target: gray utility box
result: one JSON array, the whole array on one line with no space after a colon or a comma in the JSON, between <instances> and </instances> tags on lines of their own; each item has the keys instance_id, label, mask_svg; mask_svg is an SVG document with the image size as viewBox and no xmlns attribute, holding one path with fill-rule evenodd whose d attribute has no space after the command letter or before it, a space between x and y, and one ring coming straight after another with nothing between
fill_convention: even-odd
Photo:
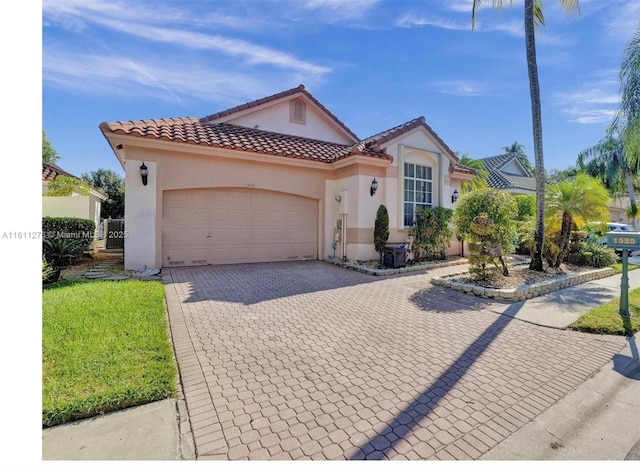
<instances>
[{"instance_id":1,"label":"gray utility box","mask_svg":"<svg viewBox=\"0 0 640 471\"><path fill-rule=\"evenodd\" d=\"M395 268L400 268L406 266L406 248L403 246L388 246L384 248L383 257L383 263L386 267Z\"/></svg>"}]
</instances>

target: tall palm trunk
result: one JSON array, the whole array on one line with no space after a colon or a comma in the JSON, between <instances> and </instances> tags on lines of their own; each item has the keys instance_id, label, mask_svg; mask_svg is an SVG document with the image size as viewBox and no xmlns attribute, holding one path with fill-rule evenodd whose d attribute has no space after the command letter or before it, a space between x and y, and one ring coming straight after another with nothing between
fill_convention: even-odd
<instances>
[{"instance_id":1,"label":"tall palm trunk","mask_svg":"<svg viewBox=\"0 0 640 471\"><path fill-rule=\"evenodd\" d=\"M572 218L571 214L564 212L562 216L562 223L560 237L560 249L557 257L554 264L554 267L559 268L562 263L569 252L570 245L571 239L571 232L573 224Z\"/></svg>"},{"instance_id":2,"label":"tall palm trunk","mask_svg":"<svg viewBox=\"0 0 640 471\"><path fill-rule=\"evenodd\" d=\"M536 54L534 20L534 0L525 0L524 5L525 39L531 101L535 166L536 190L536 224L532 256L529 268L536 271L543 271L543 253L545 233L544 220L545 198L545 174L543 154L541 109L539 81L538 74Z\"/></svg>"},{"instance_id":3,"label":"tall palm trunk","mask_svg":"<svg viewBox=\"0 0 640 471\"><path fill-rule=\"evenodd\" d=\"M631 224L635 230L639 230L636 225L637 217L637 206L635 197L634 186L630 171L628 165L624 162L623 170L627 186L627 189L629 196L631 208Z\"/></svg>"}]
</instances>

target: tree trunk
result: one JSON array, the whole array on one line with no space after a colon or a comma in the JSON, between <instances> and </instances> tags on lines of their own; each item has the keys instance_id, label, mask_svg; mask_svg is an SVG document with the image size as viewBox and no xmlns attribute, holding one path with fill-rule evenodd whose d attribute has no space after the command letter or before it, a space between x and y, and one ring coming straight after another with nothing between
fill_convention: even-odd
<instances>
[{"instance_id":1,"label":"tree trunk","mask_svg":"<svg viewBox=\"0 0 640 471\"><path fill-rule=\"evenodd\" d=\"M569 251L571 234L572 224L573 224L571 215L565 212L562 217L562 224L560 238L560 250L554 264L555 268L559 268Z\"/></svg>"},{"instance_id":2,"label":"tree trunk","mask_svg":"<svg viewBox=\"0 0 640 471\"><path fill-rule=\"evenodd\" d=\"M637 206L635 197L634 186L632 178L628 166L625 161L623 164L624 177L625 176L631 207L631 224L636 231L637 229L636 225L637 217Z\"/></svg>"},{"instance_id":3,"label":"tree trunk","mask_svg":"<svg viewBox=\"0 0 640 471\"><path fill-rule=\"evenodd\" d=\"M543 271L543 254L545 233L544 220L545 192L545 174L543 154L541 109L539 83L536 54L534 20L534 0L525 0L524 5L525 38L531 102L535 164L536 192L536 224L532 257L529 268L536 271Z\"/></svg>"}]
</instances>

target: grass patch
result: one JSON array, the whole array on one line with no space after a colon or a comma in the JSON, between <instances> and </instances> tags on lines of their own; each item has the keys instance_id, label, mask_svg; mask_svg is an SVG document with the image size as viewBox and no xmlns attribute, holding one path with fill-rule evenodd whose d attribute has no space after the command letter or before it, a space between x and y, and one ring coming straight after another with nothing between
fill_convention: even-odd
<instances>
[{"instance_id":1,"label":"grass patch","mask_svg":"<svg viewBox=\"0 0 640 471\"><path fill-rule=\"evenodd\" d=\"M629 310L630 314L629 319L625 324L623 318L619 313L620 303L619 299L613 300L603 305L591 310L582 316L575 322L568 327L575 330L593 333L619 335L634 334L640 330L640 288L629 291Z\"/></svg>"},{"instance_id":2,"label":"grass patch","mask_svg":"<svg viewBox=\"0 0 640 471\"><path fill-rule=\"evenodd\" d=\"M51 426L74 420L174 396L176 392L176 369L165 312L164 288L161 282L118 281L61 282L45 288L43 292L42 372L43 376L42 395L42 418L44 426Z\"/></svg>"},{"instance_id":3,"label":"grass patch","mask_svg":"<svg viewBox=\"0 0 640 471\"><path fill-rule=\"evenodd\" d=\"M614 269L615 274L621 274L622 272L622 264L623 263L619 262L615 264L611 267ZM630 264L628 264L628 271L632 271L636 269L640 268L640 265Z\"/></svg>"}]
</instances>

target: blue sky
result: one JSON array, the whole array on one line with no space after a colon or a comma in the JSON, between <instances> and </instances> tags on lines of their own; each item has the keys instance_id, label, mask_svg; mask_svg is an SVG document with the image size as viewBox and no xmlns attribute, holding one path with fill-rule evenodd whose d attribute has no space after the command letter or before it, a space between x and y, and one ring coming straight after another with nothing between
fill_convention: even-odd
<instances>
[{"instance_id":1,"label":"blue sky","mask_svg":"<svg viewBox=\"0 0 640 471\"><path fill-rule=\"evenodd\" d=\"M422 115L453 150L477 158L500 154L503 148L517 140L533 162L529 92L524 45L522 0L499 11L488 7L478 10L475 31L471 27L471 0L425 1L354 0L243 1L87 1L44 0L42 23L42 119L47 136L61 158L58 165L76 175L103 167L123 172L98 128L99 122L189 116L201 117L302 84L362 139ZM542 99L545 162L547 169L563 169L575 164L578 151L598 142L618 105L619 89L618 73L625 44L631 39L640 18L640 3L636 0L580 1L580 14L567 14L556 0L545 2L546 25L538 30L537 47Z\"/></svg>"},{"instance_id":2,"label":"blue sky","mask_svg":"<svg viewBox=\"0 0 640 471\"><path fill-rule=\"evenodd\" d=\"M302 84L362 139L422 115L453 150L477 158L495 155L514 141L520 142L533 162L533 153L528 82L524 46L522 0L499 11L488 7L478 10L475 31L471 27L471 0L425 1L355 0L241 1L88 1L44 0L42 9L42 120L47 136L61 157L58 165L76 175L103 167L123 172L98 128L99 122L189 116L201 117ZM634 32L640 17L640 3L636 0L580 1L580 14L567 14L556 0L545 2L546 25L538 30L537 47L542 99L545 162L547 169L564 169L574 164L579 151L599 141L618 104L619 90L618 72L624 47Z\"/></svg>"}]
</instances>

